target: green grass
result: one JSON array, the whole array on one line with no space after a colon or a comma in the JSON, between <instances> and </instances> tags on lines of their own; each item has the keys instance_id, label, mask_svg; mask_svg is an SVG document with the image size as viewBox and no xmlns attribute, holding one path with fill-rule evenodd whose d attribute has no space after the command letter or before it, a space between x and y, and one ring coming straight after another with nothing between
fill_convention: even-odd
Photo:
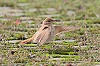
<instances>
[{"instance_id":1,"label":"green grass","mask_svg":"<svg viewBox=\"0 0 100 66\"><path fill-rule=\"evenodd\" d=\"M70 62L74 64L79 64L77 63L78 61L80 65L78 66L92 66L96 65L100 63L99 55L100 55L99 47L100 47L99 43L100 33L100 18L99 7L100 1L98 0L56 0L18 0L14 1L12 0L8 1L4 0L1 0L0 3L0 45L0 56L2 60L2 62L0 62L0 66L3 64L7 66L10 64L15 64L20 66L22 65L29 66L33 66L33 64L37 66L43 65L56 66L60 65L63 66L68 62ZM82 27L80 29L75 31L62 33L63 35L64 33L64 37L62 37L56 36L54 40L58 40L56 41L62 40L62 42L52 42L44 44L42 45L44 46L39 47L35 44L31 42L23 45L24 46L18 46L20 42L10 43L6 41L20 40L20 41L31 37L37 30L40 26L41 22L48 16L52 16L52 18L61 20L62 22L57 23L53 23L56 25L69 26L78 26ZM22 20L19 25L16 25L16 20L19 19L19 21L21 17L31 17L33 18L28 20L26 19ZM7 14L14 14L17 13L24 13L24 15L18 16L10 16ZM3 8L1 7L10 7L11 9L10 11ZM20 10L23 12L17 11L18 12L11 10L13 9ZM5 19L11 19L6 21L1 20L4 18ZM76 40L71 42L69 42L65 40ZM32 12L27 11L30 10L32 9L34 10ZM14 50L14 54L10 53ZM28 23L28 21L33 21L30 23ZM56 59L56 61L55 58L59 58L59 60ZM30 57L33 55L35 57ZM18 5L21 4L22 4L22 6ZM37 10L35 11L34 11L35 8ZM2 15L3 13L3 17ZM76 45L76 49L75 47Z\"/></svg>"}]
</instances>

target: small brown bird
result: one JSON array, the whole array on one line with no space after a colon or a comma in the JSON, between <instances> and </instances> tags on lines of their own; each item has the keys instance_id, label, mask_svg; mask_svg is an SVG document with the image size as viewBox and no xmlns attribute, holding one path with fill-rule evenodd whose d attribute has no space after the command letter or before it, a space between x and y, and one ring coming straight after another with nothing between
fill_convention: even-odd
<instances>
[{"instance_id":1,"label":"small brown bird","mask_svg":"<svg viewBox=\"0 0 100 66\"><path fill-rule=\"evenodd\" d=\"M34 42L39 44L40 47L41 45L50 41L52 41L52 40L56 34L57 34L64 31L69 32L69 31L73 31L77 29L79 29L79 27L69 26L55 26L54 27L53 22L57 22L60 20L55 20L51 18L46 18L42 23L41 27L39 29L31 38L21 41L20 44L22 44L33 41Z\"/></svg>"}]
</instances>

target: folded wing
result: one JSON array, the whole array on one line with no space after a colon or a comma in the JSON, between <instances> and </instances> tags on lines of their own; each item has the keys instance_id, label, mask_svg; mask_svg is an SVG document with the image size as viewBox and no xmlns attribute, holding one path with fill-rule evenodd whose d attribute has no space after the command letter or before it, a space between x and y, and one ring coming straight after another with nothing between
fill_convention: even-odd
<instances>
[{"instance_id":1,"label":"folded wing","mask_svg":"<svg viewBox=\"0 0 100 66\"><path fill-rule=\"evenodd\" d=\"M35 38L35 42L39 43L39 45L41 45L45 43L49 36L51 28L50 30L49 26L48 28L46 27L45 29L41 30Z\"/></svg>"}]
</instances>

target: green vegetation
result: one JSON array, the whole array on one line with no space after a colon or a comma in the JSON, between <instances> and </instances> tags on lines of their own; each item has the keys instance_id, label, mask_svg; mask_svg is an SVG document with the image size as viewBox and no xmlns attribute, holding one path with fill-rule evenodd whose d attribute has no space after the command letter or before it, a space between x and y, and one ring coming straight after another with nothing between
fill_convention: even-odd
<instances>
[{"instance_id":1,"label":"green vegetation","mask_svg":"<svg viewBox=\"0 0 100 66\"><path fill-rule=\"evenodd\" d=\"M67 62L68 63L72 63L72 65L81 66L91 66L100 65L100 21L100 0L9 0L1 0L0 3L0 66L65 66ZM50 17L61 20L61 22L57 23L53 23L56 25L76 26L80 26L81 28L78 30L70 32L65 32L55 36L54 41L47 43L40 47L38 47L36 43L32 43L32 42L25 44L22 46L19 45L19 42L22 40L32 37L33 34L37 31L40 26L41 22L47 17Z\"/></svg>"}]
</instances>

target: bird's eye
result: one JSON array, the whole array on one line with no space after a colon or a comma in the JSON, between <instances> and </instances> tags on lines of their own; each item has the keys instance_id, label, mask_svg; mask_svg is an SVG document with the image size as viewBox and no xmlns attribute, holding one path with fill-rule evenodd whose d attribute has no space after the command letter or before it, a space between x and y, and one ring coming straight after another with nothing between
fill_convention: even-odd
<instances>
[{"instance_id":1,"label":"bird's eye","mask_svg":"<svg viewBox=\"0 0 100 66\"><path fill-rule=\"evenodd\" d=\"M48 20L48 22L52 22L54 20Z\"/></svg>"},{"instance_id":2,"label":"bird's eye","mask_svg":"<svg viewBox=\"0 0 100 66\"><path fill-rule=\"evenodd\" d=\"M51 22L51 20L48 20L48 22Z\"/></svg>"}]
</instances>

